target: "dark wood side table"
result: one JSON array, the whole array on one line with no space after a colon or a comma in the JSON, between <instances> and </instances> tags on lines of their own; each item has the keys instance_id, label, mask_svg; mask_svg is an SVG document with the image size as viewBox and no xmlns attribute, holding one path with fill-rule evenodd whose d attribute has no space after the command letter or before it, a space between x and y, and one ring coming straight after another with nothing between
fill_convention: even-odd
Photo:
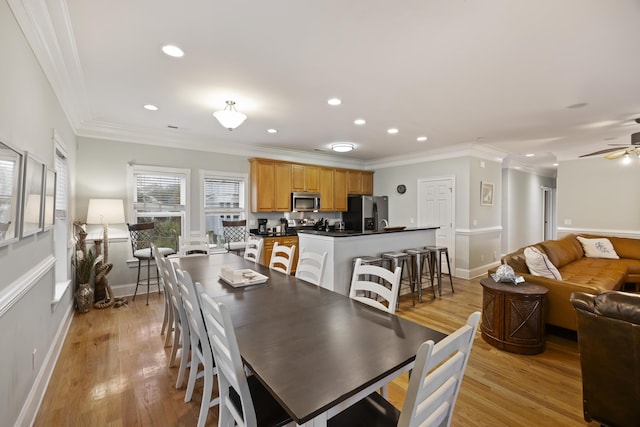
<instances>
[{"instance_id":1,"label":"dark wood side table","mask_svg":"<svg viewBox=\"0 0 640 427\"><path fill-rule=\"evenodd\" d=\"M480 281L483 288L483 304L481 330L481 334L484 340L494 347L514 353L530 355L543 352L545 344L544 339L544 299L549 290L545 287L524 282L517 285L509 282L496 282L491 278L485 278Z\"/></svg>"}]
</instances>

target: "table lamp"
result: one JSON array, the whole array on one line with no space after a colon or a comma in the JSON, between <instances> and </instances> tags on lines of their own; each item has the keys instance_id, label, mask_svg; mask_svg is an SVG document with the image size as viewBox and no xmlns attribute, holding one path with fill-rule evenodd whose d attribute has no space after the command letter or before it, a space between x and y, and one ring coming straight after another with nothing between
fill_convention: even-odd
<instances>
[{"instance_id":1,"label":"table lamp","mask_svg":"<svg viewBox=\"0 0 640 427\"><path fill-rule=\"evenodd\" d=\"M104 246L103 257L103 261L106 265L108 262L108 223L124 223L125 221L123 202L123 199L90 199L89 203L86 224L103 224L103 240ZM100 245L99 240L95 240L96 248Z\"/></svg>"}]
</instances>

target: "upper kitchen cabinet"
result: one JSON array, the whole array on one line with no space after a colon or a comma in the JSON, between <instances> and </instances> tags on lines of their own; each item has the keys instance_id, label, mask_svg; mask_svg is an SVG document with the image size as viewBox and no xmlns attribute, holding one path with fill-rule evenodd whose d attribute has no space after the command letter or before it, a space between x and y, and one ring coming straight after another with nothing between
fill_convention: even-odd
<instances>
[{"instance_id":1,"label":"upper kitchen cabinet","mask_svg":"<svg viewBox=\"0 0 640 427\"><path fill-rule=\"evenodd\" d=\"M349 194L358 194L373 195L373 172L349 170L347 173L347 190Z\"/></svg>"},{"instance_id":2,"label":"upper kitchen cabinet","mask_svg":"<svg viewBox=\"0 0 640 427\"><path fill-rule=\"evenodd\" d=\"M297 192L302 192L306 191L311 192L318 192L320 188L319 184L320 178L320 172L321 168L317 166L297 164L291 164L291 177L292 175L291 183L292 191Z\"/></svg>"},{"instance_id":3,"label":"upper kitchen cabinet","mask_svg":"<svg viewBox=\"0 0 640 427\"><path fill-rule=\"evenodd\" d=\"M278 162L262 159L250 159L251 205L252 212L267 212L280 211L285 212L291 210L290 200L291 186L291 164Z\"/></svg>"},{"instance_id":4,"label":"upper kitchen cabinet","mask_svg":"<svg viewBox=\"0 0 640 427\"><path fill-rule=\"evenodd\" d=\"M334 207L334 169L324 168L319 168L319 190L321 202L321 206L320 211L325 212L332 212L336 210Z\"/></svg>"},{"instance_id":5,"label":"upper kitchen cabinet","mask_svg":"<svg viewBox=\"0 0 640 427\"><path fill-rule=\"evenodd\" d=\"M347 211L348 207L347 202L348 193L347 188L347 171L345 170L336 169L334 172L334 205L333 207L334 211L338 211L343 212Z\"/></svg>"},{"instance_id":6,"label":"upper kitchen cabinet","mask_svg":"<svg viewBox=\"0 0 640 427\"><path fill-rule=\"evenodd\" d=\"M279 211L286 212L291 211L292 173L291 164L276 162L274 166L275 170L275 190L274 201L275 211Z\"/></svg>"}]
</instances>

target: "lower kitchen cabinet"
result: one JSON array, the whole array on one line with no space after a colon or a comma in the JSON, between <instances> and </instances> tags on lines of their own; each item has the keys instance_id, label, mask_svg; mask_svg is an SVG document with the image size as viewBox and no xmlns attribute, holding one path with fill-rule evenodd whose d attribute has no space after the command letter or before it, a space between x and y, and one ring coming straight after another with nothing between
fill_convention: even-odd
<instances>
[{"instance_id":1,"label":"lower kitchen cabinet","mask_svg":"<svg viewBox=\"0 0 640 427\"><path fill-rule=\"evenodd\" d=\"M276 242L280 245L289 246L295 245L296 247L293 264L291 271L292 276L294 274L297 266L299 250L298 240L298 236L266 236L262 238L264 239L262 254L263 252L262 261L262 265L268 266L270 261L274 246Z\"/></svg>"}]
</instances>

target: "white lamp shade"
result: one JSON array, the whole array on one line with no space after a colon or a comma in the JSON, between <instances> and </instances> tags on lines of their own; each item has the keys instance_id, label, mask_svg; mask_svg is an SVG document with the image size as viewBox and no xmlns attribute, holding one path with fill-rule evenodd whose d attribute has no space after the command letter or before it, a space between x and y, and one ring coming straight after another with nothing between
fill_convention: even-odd
<instances>
[{"instance_id":1,"label":"white lamp shade","mask_svg":"<svg viewBox=\"0 0 640 427\"><path fill-rule=\"evenodd\" d=\"M214 117L219 121L222 126L230 130L234 129L241 125L247 117L246 115L237 111L233 110L222 110L213 113Z\"/></svg>"},{"instance_id":2,"label":"white lamp shade","mask_svg":"<svg viewBox=\"0 0 640 427\"><path fill-rule=\"evenodd\" d=\"M87 216L86 224L116 224L125 222L123 199L90 199Z\"/></svg>"}]
</instances>

